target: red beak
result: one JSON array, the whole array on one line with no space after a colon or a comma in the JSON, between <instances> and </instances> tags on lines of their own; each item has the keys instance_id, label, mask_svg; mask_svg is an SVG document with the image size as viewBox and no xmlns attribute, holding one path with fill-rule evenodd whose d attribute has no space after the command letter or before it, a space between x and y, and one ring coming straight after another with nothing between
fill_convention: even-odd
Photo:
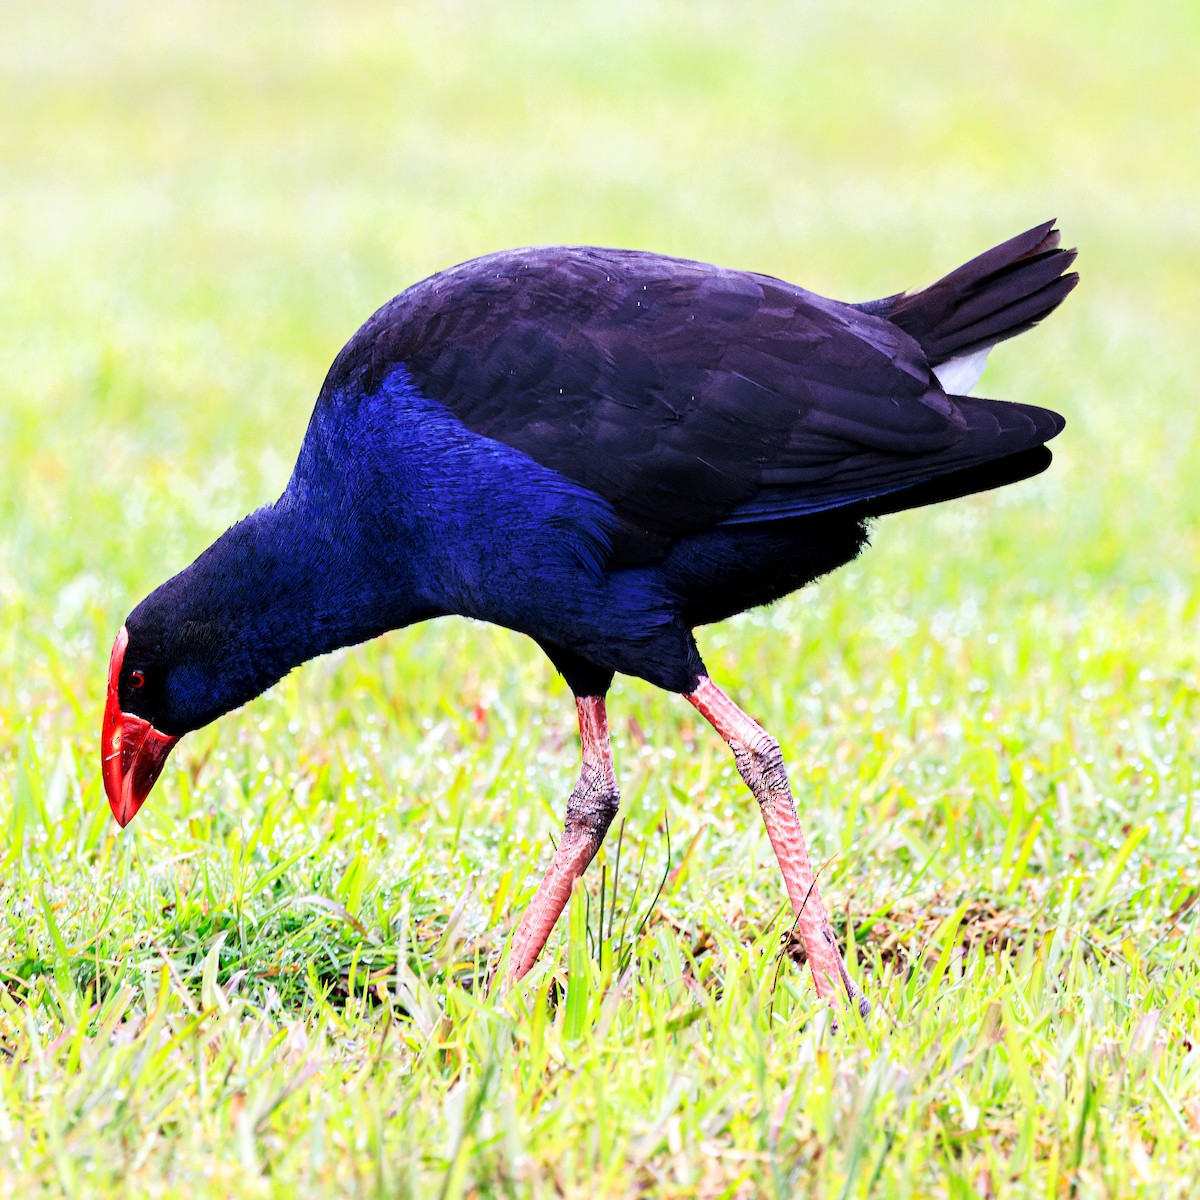
<instances>
[{"instance_id":1,"label":"red beak","mask_svg":"<svg viewBox=\"0 0 1200 1200\"><path fill-rule=\"evenodd\" d=\"M180 737L162 734L142 718L123 713L119 707L118 686L129 635L123 625L114 644L110 660L106 705L102 729L102 776L110 807L117 822L123 828L132 820L153 788L169 753Z\"/></svg>"}]
</instances>

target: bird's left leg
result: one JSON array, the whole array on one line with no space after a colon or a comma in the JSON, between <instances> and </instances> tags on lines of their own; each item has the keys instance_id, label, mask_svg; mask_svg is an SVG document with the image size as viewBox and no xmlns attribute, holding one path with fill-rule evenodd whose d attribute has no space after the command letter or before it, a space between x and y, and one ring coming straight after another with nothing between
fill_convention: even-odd
<instances>
[{"instance_id":1,"label":"bird's left leg","mask_svg":"<svg viewBox=\"0 0 1200 1200\"><path fill-rule=\"evenodd\" d=\"M738 707L707 675L701 675L687 698L732 748L740 775L756 797L780 867L819 995L836 1004L841 990L865 1017L871 1007L849 976L826 915L804 837L800 827L779 744L766 730Z\"/></svg>"},{"instance_id":2,"label":"bird's left leg","mask_svg":"<svg viewBox=\"0 0 1200 1200\"><path fill-rule=\"evenodd\" d=\"M595 856L618 809L619 797L613 764L604 696L584 696L576 698L582 748L582 764L579 778L568 801L563 835L550 865L513 938L503 991L525 975L535 962L570 897L572 887Z\"/></svg>"}]
</instances>

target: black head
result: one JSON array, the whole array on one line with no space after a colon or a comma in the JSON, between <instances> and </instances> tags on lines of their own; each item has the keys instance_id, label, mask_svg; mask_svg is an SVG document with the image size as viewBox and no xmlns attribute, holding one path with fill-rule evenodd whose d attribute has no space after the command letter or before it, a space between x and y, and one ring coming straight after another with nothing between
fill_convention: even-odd
<instances>
[{"instance_id":1,"label":"black head","mask_svg":"<svg viewBox=\"0 0 1200 1200\"><path fill-rule=\"evenodd\" d=\"M268 522L258 513L233 527L190 566L147 596L130 614L117 639L110 660L107 700L102 735L103 776L110 804L118 821L124 826L140 808L158 776L170 750L181 737L254 698L310 654L304 635L306 588L289 587L279 562L297 563L296 557L280 553Z\"/></svg>"},{"instance_id":2,"label":"black head","mask_svg":"<svg viewBox=\"0 0 1200 1200\"><path fill-rule=\"evenodd\" d=\"M275 680L261 680L246 659L239 626L231 613L194 611L185 573L163 585L139 604L128 617L125 626L128 640L116 687L121 711L144 719L164 733L178 737L205 725L256 696Z\"/></svg>"},{"instance_id":3,"label":"black head","mask_svg":"<svg viewBox=\"0 0 1200 1200\"><path fill-rule=\"evenodd\" d=\"M137 813L156 781L171 749L185 733L200 727L259 694L284 672L256 663L246 654L237 624L223 625L215 613L204 616L177 609L180 576L159 588L132 612L117 636L110 659L107 701L102 731L102 775L112 811L122 827Z\"/></svg>"}]
</instances>

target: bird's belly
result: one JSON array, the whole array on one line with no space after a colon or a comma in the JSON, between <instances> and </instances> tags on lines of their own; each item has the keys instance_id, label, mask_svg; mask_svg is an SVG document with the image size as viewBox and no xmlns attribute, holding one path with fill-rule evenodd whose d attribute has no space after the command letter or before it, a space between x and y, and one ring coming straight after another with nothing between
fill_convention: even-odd
<instances>
[{"instance_id":1,"label":"bird's belly","mask_svg":"<svg viewBox=\"0 0 1200 1200\"><path fill-rule=\"evenodd\" d=\"M661 565L668 587L680 597L683 618L689 627L719 621L750 608L775 601L854 559L868 540L864 520L832 513L794 520L773 522L757 526L720 527L678 542Z\"/></svg>"}]
</instances>

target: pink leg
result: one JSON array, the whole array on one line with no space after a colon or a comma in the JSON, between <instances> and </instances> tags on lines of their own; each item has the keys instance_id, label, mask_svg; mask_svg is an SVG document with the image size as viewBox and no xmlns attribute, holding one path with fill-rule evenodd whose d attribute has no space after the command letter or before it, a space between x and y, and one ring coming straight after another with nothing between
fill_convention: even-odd
<instances>
[{"instance_id":1,"label":"pink leg","mask_svg":"<svg viewBox=\"0 0 1200 1200\"><path fill-rule=\"evenodd\" d=\"M574 881L580 877L597 852L617 810L619 798L613 766L604 698L594 697L576 698L582 747L582 765L579 779L568 801L563 835L552 861L512 940L507 977L501 987L501 993L526 974L533 965L569 899Z\"/></svg>"},{"instance_id":2,"label":"pink leg","mask_svg":"<svg viewBox=\"0 0 1200 1200\"><path fill-rule=\"evenodd\" d=\"M840 999L839 979L849 1000L858 999L860 1012L866 1016L870 1005L851 981L828 922L797 815L779 745L762 727L745 713L706 676L701 676L695 690L685 696L732 748L739 772L759 802L768 835L778 860L819 995L836 1004Z\"/></svg>"}]
</instances>

